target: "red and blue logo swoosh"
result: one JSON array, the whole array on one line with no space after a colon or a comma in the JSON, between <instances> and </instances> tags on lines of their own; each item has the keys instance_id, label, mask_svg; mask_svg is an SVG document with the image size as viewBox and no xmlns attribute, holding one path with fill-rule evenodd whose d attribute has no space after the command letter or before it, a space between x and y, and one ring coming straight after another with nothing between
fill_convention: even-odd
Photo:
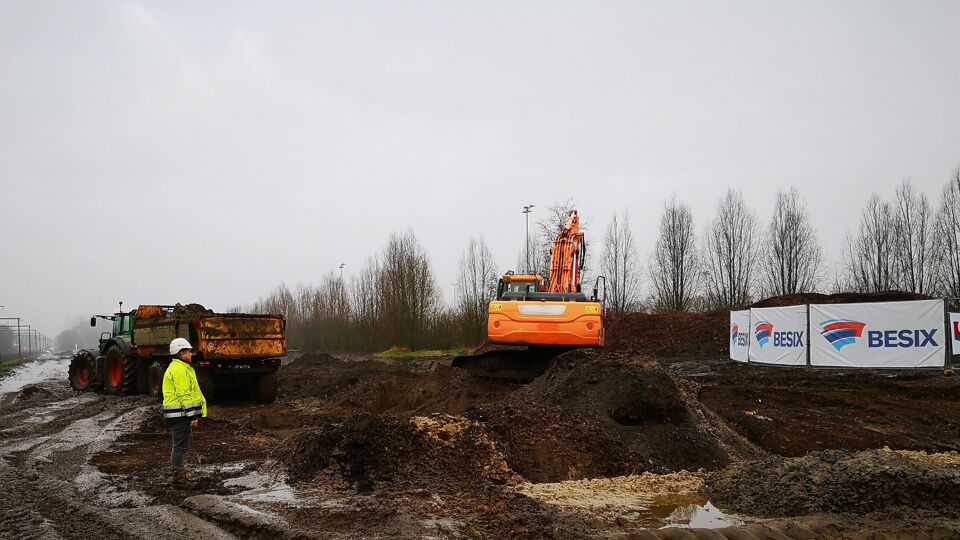
<instances>
[{"instance_id":1,"label":"red and blue logo swoosh","mask_svg":"<svg viewBox=\"0 0 960 540\"><path fill-rule=\"evenodd\" d=\"M844 319L832 319L820 323L821 333L834 347L838 352L847 345L854 344L858 338L862 337L864 327L866 323Z\"/></svg>"},{"instance_id":2,"label":"red and blue logo swoosh","mask_svg":"<svg viewBox=\"0 0 960 540\"><path fill-rule=\"evenodd\" d=\"M767 344L773 333L773 323L766 321L760 321L754 325L756 338L761 348Z\"/></svg>"}]
</instances>

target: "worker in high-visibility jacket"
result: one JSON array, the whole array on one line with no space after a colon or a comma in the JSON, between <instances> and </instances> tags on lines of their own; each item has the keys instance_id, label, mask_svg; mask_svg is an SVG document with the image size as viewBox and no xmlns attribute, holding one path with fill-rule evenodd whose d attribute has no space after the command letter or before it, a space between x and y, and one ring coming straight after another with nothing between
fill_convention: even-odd
<instances>
[{"instance_id":1,"label":"worker in high-visibility jacket","mask_svg":"<svg viewBox=\"0 0 960 540\"><path fill-rule=\"evenodd\" d=\"M190 488L190 482L183 467L184 458L189 447L192 428L197 427L200 417L207 417L207 405L199 385L194 369L191 365L193 350L189 342L183 338L176 338L169 344L169 351L172 359L164 374L162 386L163 394L163 407L164 425L170 428L172 436L171 464L173 485L178 488Z\"/></svg>"}]
</instances>

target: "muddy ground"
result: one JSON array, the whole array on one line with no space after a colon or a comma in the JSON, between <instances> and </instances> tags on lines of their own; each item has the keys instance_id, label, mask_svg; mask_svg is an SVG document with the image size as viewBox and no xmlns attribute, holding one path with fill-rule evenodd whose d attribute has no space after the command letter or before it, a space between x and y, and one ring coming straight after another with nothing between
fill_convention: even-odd
<instances>
[{"instance_id":1,"label":"muddy ground","mask_svg":"<svg viewBox=\"0 0 960 540\"><path fill-rule=\"evenodd\" d=\"M712 352L712 333L683 349L670 345L670 331L704 322L678 316L651 326L664 342L621 335L605 352L575 351L560 356L548 371L529 385L503 385L473 378L444 359L376 359L357 355L293 354L280 375L280 398L268 406L239 401L215 403L195 434L188 463L197 482L193 490L176 491L168 483L169 433L163 428L157 404L144 396L113 397L94 393L74 394L66 383L64 360L5 380L0 400L0 538L352 538L356 537L751 538L960 538L960 379L935 372L871 373L764 368L735 364ZM651 325L641 318L621 325Z\"/></svg>"}]
</instances>

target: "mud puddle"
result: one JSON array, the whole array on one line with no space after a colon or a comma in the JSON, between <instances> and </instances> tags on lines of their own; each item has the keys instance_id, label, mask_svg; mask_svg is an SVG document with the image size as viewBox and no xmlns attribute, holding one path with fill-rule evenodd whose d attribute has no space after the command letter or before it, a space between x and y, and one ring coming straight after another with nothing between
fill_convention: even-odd
<instances>
[{"instance_id":1,"label":"mud puddle","mask_svg":"<svg viewBox=\"0 0 960 540\"><path fill-rule=\"evenodd\" d=\"M657 499L649 509L649 513L662 519L663 528L675 528L714 529L740 526L753 520L745 517L725 513L701 496L692 497L676 496L668 496L661 499ZM695 499L695 502L685 502L684 499Z\"/></svg>"},{"instance_id":2,"label":"mud puddle","mask_svg":"<svg viewBox=\"0 0 960 540\"><path fill-rule=\"evenodd\" d=\"M518 491L534 499L572 514L585 515L610 525L628 523L637 528L719 528L742 525L750 520L741 516L728 515L718 509L701 493L705 475L701 472L682 472L661 475L649 473L619 477L535 484L527 483L518 487Z\"/></svg>"}]
</instances>

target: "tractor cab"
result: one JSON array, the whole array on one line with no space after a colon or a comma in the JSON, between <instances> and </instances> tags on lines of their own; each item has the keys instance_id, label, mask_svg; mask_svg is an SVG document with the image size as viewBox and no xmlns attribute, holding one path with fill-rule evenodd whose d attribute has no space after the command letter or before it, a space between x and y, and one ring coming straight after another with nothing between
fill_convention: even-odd
<instances>
[{"instance_id":1,"label":"tractor cab","mask_svg":"<svg viewBox=\"0 0 960 540\"><path fill-rule=\"evenodd\" d=\"M105 331L101 333L99 340L101 345L112 338L118 337L123 339L128 343L132 341L133 328L134 318L137 314L137 310L132 310L126 313L122 311L122 301L120 304L120 310L112 315L95 315L90 318L90 327L97 327L97 318L112 321L114 326L110 332Z\"/></svg>"}]
</instances>

